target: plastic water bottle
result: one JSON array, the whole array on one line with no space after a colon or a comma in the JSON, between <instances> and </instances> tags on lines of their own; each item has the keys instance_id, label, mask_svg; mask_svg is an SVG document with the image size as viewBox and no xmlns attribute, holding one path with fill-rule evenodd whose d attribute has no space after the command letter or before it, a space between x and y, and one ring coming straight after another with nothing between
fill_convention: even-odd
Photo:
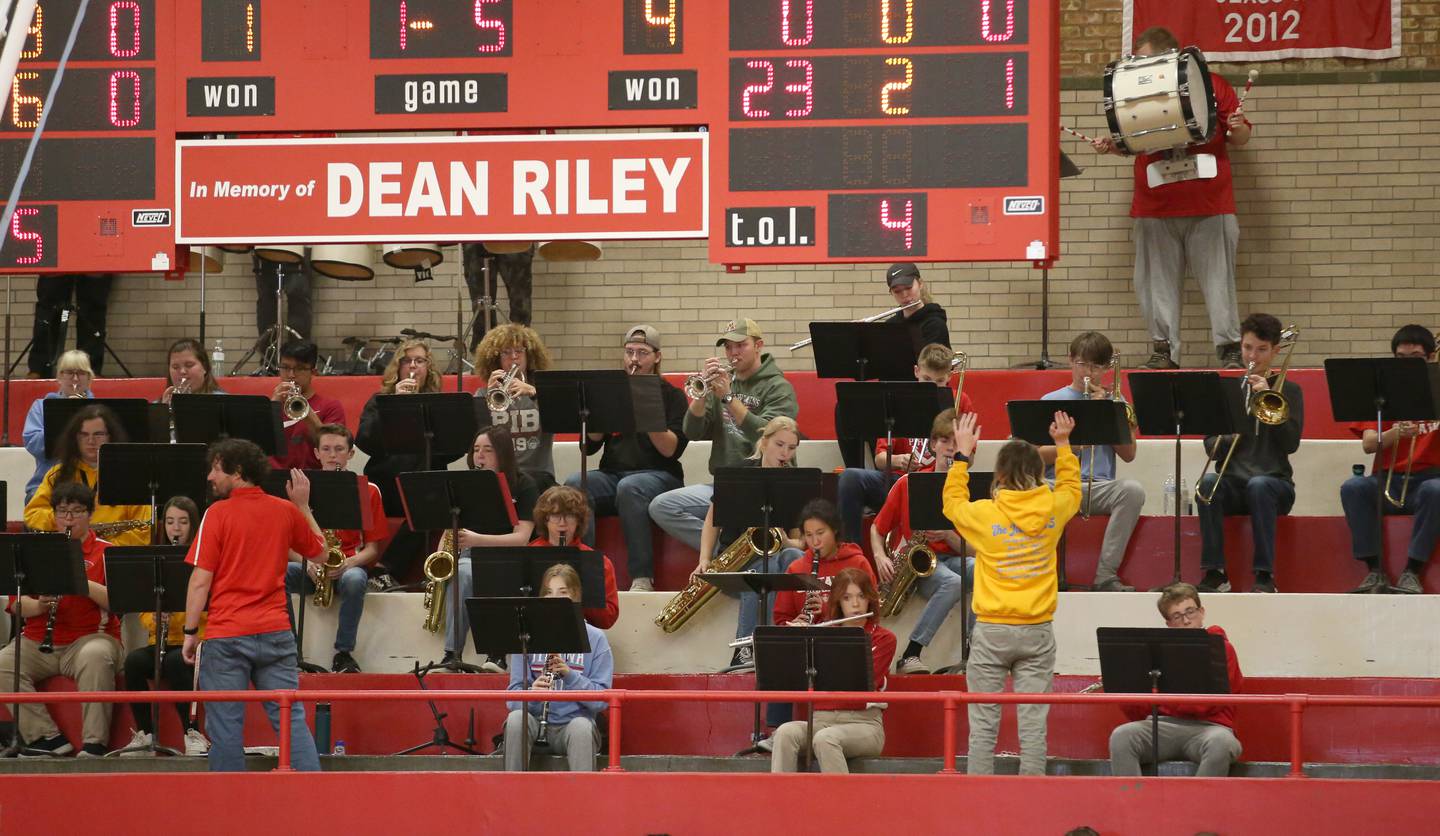
<instances>
[{"instance_id":1,"label":"plastic water bottle","mask_svg":"<svg viewBox=\"0 0 1440 836\"><path fill-rule=\"evenodd\" d=\"M1167 476L1164 482L1163 493L1164 498L1163 507L1163 515L1170 516L1175 513L1177 497L1175 477L1173 473Z\"/></svg>"},{"instance_id":2,"label":"plastic water bottle","mask_svg":"<svg viewBox=\"0 0 1440 836\"><path fill-rule=\"evenodd\" d=\"M332 753L334 756L342 756L346 755L346 742L342 739L336 739Z\"/></svg>"},{"instance_id":3,"label":"plastic water bottle","mask_svg":"<svg viewBox=\"0 0 1440 836\"><path fill-rule=\"evenodd\" d=\"M217 377L224 376L223 366L225 359L223 344L222 340L217 339L211 355L212 376Z\"/></svg>"}]
</instances>

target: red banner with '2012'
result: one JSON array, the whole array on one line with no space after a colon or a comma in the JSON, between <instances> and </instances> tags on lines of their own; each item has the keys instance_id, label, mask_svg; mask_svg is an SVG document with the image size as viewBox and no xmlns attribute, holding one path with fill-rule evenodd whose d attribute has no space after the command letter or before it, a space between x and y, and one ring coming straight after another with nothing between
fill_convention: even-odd
<instances>
[{"instance_id":1,"label":"red banner with '2012'","mask_svg":"<svg viewBox=\"0 0 1440 836\"><path fill-rule=\"evenodd\" d=\"M355 138L178 141L177 145L176 238L180 244L377 242L590 239L699 238L707 237L708 133Z\"/></svg>"},{"instance_id":2,"label":"red banner with '2012'","mask_svg":"<svg viewBox=\"0 0 1440 836\"><path fill-rule=\"evenodd\" d=\"M1400 0L1125 0L1123 42L1126 53L1133 53L1134 39L1148 28L1162 26L1175 34L1182 46L1199 46L1210 61L1251 61L1290 58L1343 57L1377 59L1399 57L1401 46Z\"/></svg>"}]
</instances>

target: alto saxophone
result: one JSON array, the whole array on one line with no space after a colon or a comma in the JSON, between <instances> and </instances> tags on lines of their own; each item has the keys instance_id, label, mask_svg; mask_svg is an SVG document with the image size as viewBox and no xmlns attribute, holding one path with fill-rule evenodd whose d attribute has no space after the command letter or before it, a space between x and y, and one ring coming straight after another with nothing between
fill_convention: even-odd
<instances>
[{"instance_id":1,"label":"alto saxophone","mask_svg":"<svg viewBox=\"0 0 1440 836\"><path fill-rule=\"evenodd\" d=\"M759 556L774 556L783 546L784 531L778 527L769 529L770 542L767 548L761 548L756 541L756 535L761 530L757 527L748 529L709 564L709 572L738 572L753 558ZM654 621L665 633L673 633L683 625L719 591L715 587L699 578L692 578L685 588L668 602Z\"/></svg>"},{"instance_id":2,"label":"alto saxophone","mask_svg":"<svg viewBox=\"0 0 1440 836\"><path fill-rule=\"evenodd\" d=\"M933 549L925 543L924 535L915 532L892 556L894 567L891 580L880 588L879 614L881 618L888 618L902 611L915 590L914 583L919 578L934 574L938 559Z\"/></svg>"},{"instance_id":3,"label":"alto saxophone","mask_svg":"<svg viewBox=\"0 0 1440 836\"><path fill-rule=\"evenodd\" d=\"M327 529L322 531L325 541L326 551L315 585L312 602L315 606L324 608L330 606L334 599L334 579L330 577L330 572L343 566L345 558L336 531Z\"/></svg>"},{"instance_id":4,"label":"alto saxophone","mask_svg":"<svg viewBox=\"0 0 1440 836\"><path fill-rule=\"evenodd\" d=\"M432 633L438 633L444 624L447 586L455 574L457 566L455 537L453 530L446 530L442 536L436 550L427 557L423 565L423 572L426 579L424 587L424 605L427 613L423 628Z\"/></svg>"}]
</instances>

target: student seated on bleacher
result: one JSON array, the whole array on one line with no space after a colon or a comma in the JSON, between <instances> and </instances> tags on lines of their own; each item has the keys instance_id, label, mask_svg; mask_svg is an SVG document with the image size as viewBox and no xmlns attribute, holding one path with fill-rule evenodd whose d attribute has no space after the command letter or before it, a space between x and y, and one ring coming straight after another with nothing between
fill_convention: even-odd
<instances>
[{"instance_id":1,"label":"student seated on bleacher","mask_svg":"<svg viewBox=\"0 0 1440 836\"><path fill-rule=\"evenodd\" d=\"M1362 450L1369 456L1380 452L1383 470L1372 468L1372 476L1353 476L1341 486L1341 501L1352 539L1352 556L1366 564L1369 572L1354 593L1396 591L1413 595L1423 592L1420 576L1440 536L1440 421L1409 422L1401 421L1384 430L1377 449L1375 430L1357 424L1353 429L1362 436ZM1389 498L1381 504L1385 514L1414 514L1414 520L1407 552L1408 564L1392 588L1380 558L1381 533L1376 511L1379 492L1386 489L1385 479L1389 478ZM1435 335L1421 325L1402 326L1392 338L1391 349L1394 357L1417 357L1433 363L1437 348Z\"/></svg>"},{"instance_id":2,"label":"student seated on bleacher","mask_svg":"<svg viewBox=\"0 0 1440 836\"><path fill-rule=\"evenodd\" d=\"M55 459L46 459L45 453L44 401L56 398L94 398L91 388L93 377L89 356L84 351L72 350L62 354L56 365L57 389L35 400L27 412L23 432L24 446L36 459L36 468L25 487L24 500L28 503L33 496L47 472L57 463Z\"/></svg>"},{"instance_id":3,"label":"student seated on bleacher","mask_svg":"<svg viewBox=\"0 0 1440 836\"><path fill-rule=\"evenodd\" d=\"M1199 705L1163 706L1159 708L1159 757L1163 760L1184 759L1198 764L1197 777L1224 777L1243 749L1234 733L1234 705L1205 706ZM1230 693L1242 691L1243 677L1235 651L1223 629L1217 626L1205 627L1205 613L1195 586L1178 582L1162 589L1157 605L1169 628L1205 630L1224 638ZM1122 706L1123 713L1131 720L1112 731L1109 743L1112 776L1140 776L1142 763L1151 763L1155 754L1149 705Z\"/></svg>"}]
</instances>

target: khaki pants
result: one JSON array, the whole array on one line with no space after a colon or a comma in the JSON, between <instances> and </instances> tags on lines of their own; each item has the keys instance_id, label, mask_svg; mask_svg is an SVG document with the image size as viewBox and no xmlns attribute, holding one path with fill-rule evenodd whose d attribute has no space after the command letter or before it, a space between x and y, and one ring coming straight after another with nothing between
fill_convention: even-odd
<instances>
[{"instance_id":1,"label":"khaki pants","mask_svg":"<svg viewBox=\"0 0 1440 836\"><path fill-rule=\"evenodd\" d=\"M120 642L112 636L99 632L85 635L69 645L56 646L53 654L43 654L38 651L39 643L21 637L24 644L20 674L21 692L35 692L37 683L56 676L65 676L74 680L80 692L116 691L116 678L123 665L123 652ZM59 734L59 730L43 703L27 703L20 707L19 732L24 741L32 742ZM83 703L82 707L83 727L83 743L108 744L113 703ZM13 689L15 647L13 642L0 651L0 693L11 693Z\"/></svg>"},{"instance_id":2,"label":"khaki pants","mask_svg":"<svg viewBox=\"0 0 1440 836\"><path fill-rule=\"evenodd\" d=\"M1159 754L1162 761L1183 758L1198 764L1197 777L1222 777L1228 775L1231 766L1240 756L1242 748L1232 729L1223 725L1199 720L1161 716L1158 723L1160 739ZM1140 776L1142 764L1153 762L1154 754L1152 720L1147 719L1123 724L1113 731L1110 738L1111 774L1117 776Z\"/></svg>"},{"instance_id":3,"label":"khaki pants","mask_svg":"<svg viewBox=\"0 0 1440 836\"><path fill-rule=\"evenodd\" d=\"M997 693L1003 690L1007 675L1013 676L1013 690L1017 693L1048 693L1052 691L1056 649L1052 624L1014 625L979 622L974 631L966 672L967 689L972 693ZM970 731L967 764L969 774L994 775L994 754L1001 714L1001 705L972 703L968 709ZM1021 749L1020 775L1044 775L1046 762L1048 704L1023 704L1017 706L1019 740Z\"/></svg>"},{"instance_id":4,"label":"khaki pants","mask_svg":"<svg viewBox=\"0 0 1440 836\"><path fill-rule=\"evenodd\" d=\"M884 733L881 708L869 708L861 710L816 711L814 718L814 738L813 751L823 773L848 773L847 757L876 757L883 751ZM772 749L771 772L795 772L798 768L798 757L805 748L807 723L803 721L791 721L781 725L772 735Z\"/></svg>"}]
</instances>

